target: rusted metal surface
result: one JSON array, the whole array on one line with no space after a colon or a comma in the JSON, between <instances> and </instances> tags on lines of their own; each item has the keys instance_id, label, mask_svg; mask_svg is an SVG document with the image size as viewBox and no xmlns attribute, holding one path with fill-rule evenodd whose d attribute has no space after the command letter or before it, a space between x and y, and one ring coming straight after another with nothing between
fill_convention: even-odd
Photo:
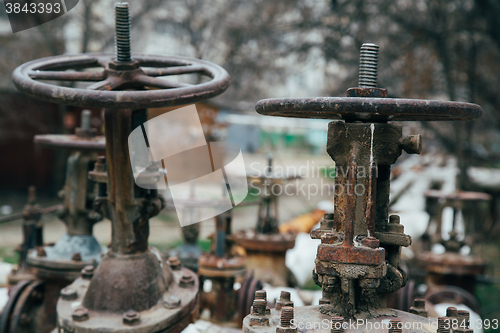
<instances>
[{"instance_id":1,"label":"rusted metal surface","mask_svg":"<svg viewBox=\"0 0 500 333\"><path fill-rule=\"evenodd\" d=\"M114 62L114 54L94 53L75 55L67 55L38 59L19 66L13 73L12 77L14 83L19 90L33 97L56 103L76 106L96 108L131 109L151 108L189 104L218 95L229 86L230 78L226 71L217 65L202 60L179 57L132 54L134 65L124 67L124 69L112 69ZM207 82L194 85L167 80L159 77L192 73L198 73L211 79ZM42 82L37 80L96 82L85 89L68 88ZM77 71L67 72L67 70L80 70L100 67L101 72L91 72ZM160 90L144 90L144 87L160 88ZM138 91L116 92L127 89L134 89Z\"/></svg>"},{"instance_id":2,"label":"rusted metal surface","mask_svg":"<svg viewBox=\"0 0 500 333\"><path fill-rule=\"evenodd\" d=\"M478 118L482 112L478 105L466 103L385 98L387 92L376 87L378 46L374 44L362 44L360 65L360 87L348 90L348 98L293 98L260 100L256 106L257 112L265 115L312 118L340 119L329 123L327 151L336 164L335 183L340 190L335 190L334 201L335 209L333 214L326 214L320 224L320 228L311 232L311 237L322 239L318 248L313 279L322 289L323 297L319 306L283 310L266 315L257 312L245 318L243 332L388 332L403 332L397 325L402 324L421 324L420 328L406 328L404 332L436 332L437 321L408 313L387 308L387 295L405 286L407 278L400 266L401 246L408 246L412 239L405 234L398 215L389 215L390 169L404 149L407 153L420 153L422 144L420 136L402 137L402 126L386 121L399 120L463 120ZM351 323L360 320L364 325L352 326L348 324L346 329L320 325L324 323ZM381 326L383 322L388 323L390 318L393 327ZM297 319L292 326L288 321L292 318Z\"/></svg>"},{"instance_id":3,"label":"rusted metal surface","mask_svg":"<svg viewBox=\"0 0 500 333\"><path fill-rule=\"evenodd\" d=\"M256 106L256 111L263 115L302 118L327 119L342 119L346 121L380 122L391 121L436 121L459 120L471 120L480 117L482 113L481 107L475 104L459 102L407 99L385 98L341 97L318 97L314 98L306 98L268 99L259 101Z\"/></svg>"}]
</instances>

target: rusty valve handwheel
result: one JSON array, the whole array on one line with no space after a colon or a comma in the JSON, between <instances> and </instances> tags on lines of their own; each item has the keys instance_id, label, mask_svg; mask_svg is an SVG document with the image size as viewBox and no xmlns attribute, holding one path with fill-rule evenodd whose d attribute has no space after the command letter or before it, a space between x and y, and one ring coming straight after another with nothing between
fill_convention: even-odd
<instances>
[{"instance_id":1,"label":"rusty valve handwheel","mask_svg":"<svg viewBox=\"0 0 500 333\"><path fill-rule=\"evenodd\" d=\"M219 66L202 60L179 57L132 54L132 61L120 62L114 60L115 54L97 53L84 54L43 58L26 63L16 68L12 75L14 83L19 90L33 97L56 103L85 107L136 109L170 106L192 103L215 96L223 92L229 86L230 78L227 72ZM210 81L194 85L167 80L158 77L197 73L209 77ZM96 82L85 89L70 88L46 83L37 80ZM67 71L70 70L95 69L101 67L101 71ZM140 91L122 91L134 88ZM153 90L147 90L147 88L160 88Z\"/></svg>"},{"instance_id":2,"label":"rusty valve handwheel","mask_svg":"<svg viewBox=\"0 0 500 333\"><path fill-rule=\"evenodd\" d=\"M283 99L277 98L260 100L256 106L256 111L262 115L289 117L327 119L343 119L347 121L378 122L391 121L423 121L468 120L475 119L481 116L482 110L480 106L475 104L458 102L408 99L365 97L321 97L317 98L293 98Z\"/></svg>"}]
</instances>

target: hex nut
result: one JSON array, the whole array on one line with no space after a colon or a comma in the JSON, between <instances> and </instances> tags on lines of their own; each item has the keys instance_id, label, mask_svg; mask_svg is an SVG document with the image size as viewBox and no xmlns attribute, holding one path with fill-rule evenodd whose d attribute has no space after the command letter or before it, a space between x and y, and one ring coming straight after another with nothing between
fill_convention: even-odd
<instances>
[{"instance_id":1,"label":"hex nut","mask_svg":"<svg viewBox=\"0 0 500 333\"><path fill-rule=\"evenodd\" d=\"M84 267L81 272L81 277L84 279L90 279L93 277L94 271L95 269L93 265L88 265Z\"/></svg>"},{"instance_id":2,"label":"hex nut","mask_svg":"<svg viewBox=\"0 0 500 333\"><path fill-rule=\"evenodd\" d=\"M66 287L62 289L60 293L61 298L66 301L71 301L77 299L78 296L77 291L70 287Z\"/></svg>"},{"instance_id":3,"label":"hex nut","mask_svg":"<svg viewBox=\"0 0 500 333\"><path fill-rule=\"evenodd\" d=\"M88 310L86 308L80 307L78 308L77 308L73 311L72 316L73 320L76 321L80 322L88 320L89 318Z\"/></svg>"},{"instance_id":4,"label":"hex nut","mask_svg":"<svg viewBox=\"0 0 500 333\"><path fill-rule=\"evenodd\" d=\"M123 314L123 324L131 326L133 325L137 325L140 321L140 313L136 312L137 311L130 310Z\"/></svg>"},{"instance_id":5,"label":"hex nut","mask_svg":"<svg viewBox=\"0 0 500 333\"><path fill-rule=\"evenodd\" d=\"M179 282L179 286L183 288L188 288L194 285L194 280L193 276L188 273L184 273Z\"/></svg>"},{"instance_id":6,"label":"hex nut","mask_svg":"<svg viewBox=\"0 0 500 333\"><path fill-rule=\"evenodd\" d=\"M174 309L179 307L181 303L181 302L180 298L174 295L167 295L169 296L164 296L163 300L164 302L164 307L168 309Z\"/></svg>"},{"instance_id":7,"label":"hex nut","mask_svg":"<svg viewBox=\"0 0 500 333\"><path fill-rule=\"evenodd\" d=\"M176 257L171 257L169 258L168 259L168 263L171 269L174 270L180 270L181 268L181 261Z\"/></svg>"}]
</instances>

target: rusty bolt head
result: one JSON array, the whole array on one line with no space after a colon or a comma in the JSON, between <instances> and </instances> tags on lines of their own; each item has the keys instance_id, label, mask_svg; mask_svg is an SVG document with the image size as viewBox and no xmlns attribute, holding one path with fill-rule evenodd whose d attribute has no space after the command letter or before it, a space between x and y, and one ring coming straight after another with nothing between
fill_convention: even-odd
<instances>
[{"instance_id":1,"label":"rusty bolt head","mask_svg":"<svg viewBox=\"0 0 500 333\"><path fill-rule=\"evenodd\" d=\"M458 313L458 311L456 307L448 307L446 311L446 316L449 317L457 317Z\"/></svg>"},{"instance_id":2,"label":"rusty bolt head","mask_svg":"<svg viewBox=\"0 0 500 333\"><path fill-rule=\"evenodd\" d=\"M414 307L417 308L421 309L425 309L425 300L423 299L415 299L414 302Z\"/></svg>"},{"instance_id":3,"label":"rusty bolt head","mask_svg":"<svg viewBox=\"0 0 500 333\"><path fill-rule=\"evenodd\" d=\"M79 321L77 322L85 321L89 319L89 314L87 309L82 307L79 307L74 310L72 314L72 317L74 321Z\"/></svg>"},{"instance_id":4,"label":"rusty bolt head","mask_svg":"<svg viewBox=\"0 0 500 333\"><path fill-rule=\"evenodd\" d=\"M267 301L267 294L265 290L259 290L255 291L255 294L254 299L261 299Z\"/></svg>"},{"instance_id":5,"label":"rusty bolt head","mask_svg":"<svg viewBox=\"0 0 500 333\"><path fill-rule=\"evenodd\" d=\"M167 295L169 296L164 296L163 300L164 302L164 307L168 309L174 309L179 307L181 303L181 302L180 298L174 295Z\"/></svg>"},{"instance_id":6,"label":"rusty bolt head","mask_svg":"<svg viewBox=\"0 0 500 333\"><path fill-rule=\"evenodd\" d=\"M123 314L123 324L131 326L134 325L138 324L140 321L140 313L137 312L133 310L130 310Z\"/></svg>"},{"instance_id":7,"label":"rusty bolt head","mask_svg":"<svg viewBox=\"0 0 500 333\"><path fill-rule=\"evenodd\" d=\"M401 147L409 154L420 154L422 150L422 138L420 134L418 135L410 135L404 138L401 143Z\"/></svg>"},{"instance_id":8,"label":"rusty bolt head","mask_svg":"<svg viewBox=\"0 0 500 333\"><path fill-rule=\"evenodd\" d=\"M47 254L44 248L45 247L40 246L36 248L37 256L40 257L46 257Z\"/></svg>"},{"instance_id":9,"label":"rusty bolt head","mask_svg":"<svg viewBox=\"0 0 500 333\"><path fill-rule=\"evenodd\" d=\"M359 242L363 245L370 248L375 249L379 247L380 246L380 242L377 238L370 236L364 238Z\"/></svg>"},{"instance_id":10,"label":"rusty bolt head","mask_svg":"<svg viewBox=\"0 0 500 333\"><path fill-rule=\"evenodd\" d=\"M174 270L180 270L181 268L181 264L180 260L176 257L175 256L173 257L168 258L168 263L171 269Z\"/></svg>"},{"instance_id":11,"label":"rusty bolt head","mask_svg":"<svg viewBox=\"0 0 500 333\"><path fill-rule=\"evenodd\" d=\"M400 224L400 216L398 215L392 214L394 215L390 215L389 219L389 223L392 224Z\"/></svg>"},{"instance_id":12,"label":"rusty bolt head","mask_svg":"<svg viewBox=\"0 0 500 333\"><path fill-rule=\"evenodd\" d=\"M66 287L62 289L61 290L60 295L63 300L68 301L74 300L77 299L78 295L76 290L70 287Z\"/></svg>"},{"instance_id":13,"label":"rusty bolt head","mask_svg":"<svg viewBox=\"0 0 500 333\"><path fill-rule=\"evenodd\" d=\"M93 265L86 265L81 271L81 277L85 279L90 279L93 277L94 271L95 269Z\"/></svg>"},{"instance_id":14,"label":"rusty bolt head","mask_svg":"<svg viewBox=\"0 0 500 333\"><path fill-rule=\"evenodd\" d=\"M321 243L324 244L332 244L340 239L339 238L339 237L333 233L326 233L321 236Z\"/></svg>"},{"instance_id":15,"label":"rusty bolt head","mask_svg":"<svg viewBox=\"0 0 500 333\"><path fill-rule=\"evenodd\" d=\"M183 288L188 288L194 285L194 280L193 276L188 273L184 273L179 282L179 286Z\"/></svg>"},{"instance_id":16,"label":"rusty bolt head","mask_svg":"<svg viewBox=\"0 0 500 333\"><path fill-rule=\"evenodd\" d=\"M77 252L78 253L74 253L71 258L74 261L82 261L82 259L81 254Z\"/></svg>"}]
</instances>

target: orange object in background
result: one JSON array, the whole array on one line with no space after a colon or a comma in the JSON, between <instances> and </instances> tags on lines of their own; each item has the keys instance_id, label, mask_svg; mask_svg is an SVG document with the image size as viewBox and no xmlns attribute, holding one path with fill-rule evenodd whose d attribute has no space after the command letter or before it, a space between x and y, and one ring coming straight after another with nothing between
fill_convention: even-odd
<instances>
[{"instance_id":1,"label":"orange object in background","mask_svg":"<svg viewBox=\"0 0 500 333\"><path fill-rule=\"evenodd\" d=\"M311 212L304 214L294 218L287 222L279 225L279 229L280 233L309 233L314 227L323 217L326 212L325 210L316 209Z\"/></svg>"}]
</instances>

